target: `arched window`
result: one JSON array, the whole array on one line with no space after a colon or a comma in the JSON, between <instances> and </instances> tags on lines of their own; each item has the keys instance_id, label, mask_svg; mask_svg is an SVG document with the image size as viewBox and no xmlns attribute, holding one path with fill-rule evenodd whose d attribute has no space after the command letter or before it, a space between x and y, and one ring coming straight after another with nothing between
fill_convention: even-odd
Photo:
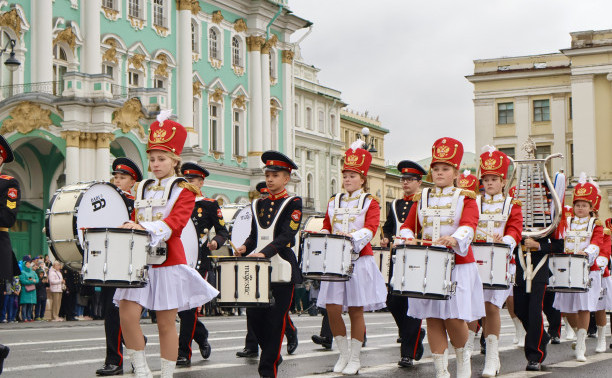
<instances>
[{"instance_id":1,"label":"arched window","mask_svg":"<svg viewBox=\"0 0 612 378\"><path fill-rule=\"evenodd\" d=\"M336 136L336 128L335 119L336 119L334 114L330 115L330 120L329 131L332 136Z\"/></svg>"},{"instance_id":2,"label":"arched window","mask_svg":"<svg viewBox=\"0 0 612 378\"><path fill-rule=\"evenodd\" d=\"M239 38L240 37L234 36L232 39L232 65L236 67L244 67L243 64L242 60L241 47L241 42Z\"/></svg>"},{"instance_id":3,"label":"arched window","mask_svg":"<svg viewBox=\"0 0 612 378\"><path fill-rule=\"evenodd\" d=\"M218 34L216 30L212 28L210 29L209 30L209 57L212 59L219 59L218 54Z\"/></svg>"},{"instance_id":4,"label":"arched window","mask_svg":"<svg viewBox=\"0 0 612 378\"><path fill-rule=\"evenodd\" d=\"M141 4L140 4L142 0L128 0L128 16L133 18L140 19L144 19L143 14Z\"/></svg>"},{"instance_id":5,"label":"arched window","mask_svg":"<svg viewBox=\"0 0 612 378\"><path fill-rule=\"evenodd\" d=\"M196 21L192 19L191 26L191 34L192 52L197 53L199 53L199 29Z\"/></svg>"},{"instance_id":6,"label":"arched window","mask_svg":"<svg viewBox=\"0 0 612 378\"><path fill-rule=\"evenodd\" d=\"M275 49L270 49L269 56L269 66L270 76L271 80L277 78L276 61L276 54L274 50Z\"/></svg>"},{"instance_id":7,"label":"arched window","mask_svg":"<svg viewBox=\"0 0 612 378\"><path fill-rule=\"evenodd\" d=\"M53 94L58 96L62 94L63 88L63 79L68 69L68 60L66 52L64 48L58 44L56 44L53 49L53 82L54 80Z\"/></svg>"},{"instance_id":8,"label":"arched window","mask_svg":"<svg viewBox=\"0 0 612 378\"><path fill-rule=\"evenodd\" d=\"M163 27L167 27L167 22L165 12L164 0L153 0L153 24L157 26Z\"/></svg>"},{"instance_id":9,"label":"arched window","mask_svg":"<svg viewBox=\"0 0 612 378\"><path fill-rule=\"evenodd\" d=\"M319 132L324 133L325 131L324 116L324 112L321 110L319 110L318 113L318 126Z\"/></svg>"},{"instance_id":10,"label":"arched window","mask_svg":"<svg viewBox=\"0 0 612 378\"><path fill-rule=\"evenodd\" d=\"M331 182L331 195L332 195L338 192L337 187L337 183L336 179L332 179Z\"/></svg>"}]
</instances>

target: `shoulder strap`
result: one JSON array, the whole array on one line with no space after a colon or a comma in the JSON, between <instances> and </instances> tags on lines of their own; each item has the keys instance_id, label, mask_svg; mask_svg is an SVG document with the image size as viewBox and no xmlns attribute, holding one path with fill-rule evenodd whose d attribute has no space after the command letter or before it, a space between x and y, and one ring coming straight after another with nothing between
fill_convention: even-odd
<instances>
[{"instance_id":1,"label":"shoulder strap","mask_svg":"<svg viewBox=\"0 0 612 378\"><path fill-rule=\"evenodd\" d=\"M175 185L182 181L187 182L186 178L180 177L175 177L172 181L165 186L163 199L164 198L169 200L172 191Z\"/></svg>"},{"instance_id":2,"label":"shoulder strap","mask_svg":"<svg viewBox=\"0 0 612 378\"><path fill-rule=\"evenodd\" d=\"M419 210L423 210L428 208L428 201L430 190L430 188L423 188L422 191L421 198L419 202Z\"/></svg>"},{"instance_id":3,"label":"shoulder strap","mask_svg":"<svg viewBox=\"0 0 612 378\"><path fill-rule=\"evenodd\" d=\"M334 198L334 207L335 209L340 208L341 199L344 195L344 193L337 193Z\"/></svg>"},{"instance_id":4,"label":"shoulder strap","mask_svg":"<svg viewBox=\"0 0 612 378\"><path fill-rule=\"evenodd\" d=\"M370 196L372 195L369 193L362 193L360 196L359 202L358 204L358 208L361 209L364 207L365 201L369 195Z\"/></svg>"},{"instance_id":5,"label":"shoulder strap","mask_svg":"<svg viewBox=\"0 0 612 378\"><path fill-rule=\"evenodd\" d=\"M138 185L136 196L136 200L142 200L143 198L145 188L147 187L155 181L156 180L150 179L148 179Z\"/></svg>"},{"instance_id":6,"label":"shoulder strap","mask_svg":"<svg viewBox=\"0 0 612 378\"><path fill-rule=\"evenodd\" d=\"M482 195L477 195L476 200L479 213L480 214L482 214Z\"/></svg>"}]
</instances>

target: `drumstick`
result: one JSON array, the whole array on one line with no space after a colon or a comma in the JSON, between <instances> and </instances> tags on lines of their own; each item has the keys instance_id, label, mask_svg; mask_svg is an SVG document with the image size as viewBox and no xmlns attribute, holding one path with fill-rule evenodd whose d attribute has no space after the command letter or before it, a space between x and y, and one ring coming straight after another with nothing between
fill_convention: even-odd
<instances>
[{"instance_id":1,"label":"drumstick","mask_svg":"<svg viewBox=\"0 0 612 378\"><path fill-rule=\"evenodd\" d=\"M477 228L477 231L482 232L484 235L494 239L496 238L495 236L489 233L481 228Z\"/></svg>"},{"instance_id":2,"label":"drumstick","mask_svg":"<svg viewBox=\"0 0 612 378\"><path fill-rule=\"evenodd\" d=\"M236 247L231 240L228 239L228 241L233 249L234 249L235 252L239 252L238 251Z\"/></svg>"}]
</instances>

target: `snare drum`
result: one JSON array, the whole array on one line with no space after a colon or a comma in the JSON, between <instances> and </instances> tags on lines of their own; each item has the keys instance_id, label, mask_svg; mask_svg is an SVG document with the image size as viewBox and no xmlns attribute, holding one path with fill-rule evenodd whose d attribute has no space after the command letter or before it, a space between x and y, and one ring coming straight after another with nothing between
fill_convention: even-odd
<instances>
[{"instance_id":1,"label":"snare drum","mask_svg":"<svg viewBox=\"0 0 612 378\"><path fill-rule=\"evenodd\" d=\"M392 289L392 294L416 298L446 300L450 298L454 290L455 283L451 281L451 274L454 267L455 256L454 252L444 247L409 245L395 247L395 258L393 264L393 275L390 282Z\"/></svg>"},{"instance_id":2,"label":"snare drum","mask_svg":"<svg viewBox=\"0 0 612 378\"><path fill-rule=\"evenodd\" d=\"M346 236L340 235L317 233L305 233L303 239L303 256L301 264L302 273L304 278L325 281L347 281L351 278L353 268L352 259L358 257L358 254L354 254L351 238Z\"/></svg>"},{"instance_id":3,"label":"snare drum","mask_svg":"<svg viewBox=\"0 0 612 378\"><path fill-rule=\"evenodd\" d=\"M121 190L108 182L88 182L66 186L56 191L50 203L46 213L45 228L50 249L55 258L73 270L80 271L83 261L84 250L83 245L83 229L87 228L110 227L118 227L130 219L125 199L121 194Z\"/></svg>"},{"instance_id":4,"label":"snare drum","mask_svg":"<svg viewBox=\"0 0 612 378\"><path fill-rule=\"evenodd\" d=\"M588 257L583 255L565 254L551 254L549 257L549 268L552 274L549 279L548 291L567 293L574 293L587 292L591 285L591 281L589 277L589 266Z\"/></svg>"},{"instance_id":5,"label":"snare drum","mask_svg":"<svg viewBox=\"0 0 612 378\"><path fill-rule=\"evenodd\" d=\"M149 247L149 236L147 231L117 228L90 228L84 230L84 245L85 249L84 260L81 271L84 283L91 285L130 288L145 286L148 280L147 259Z\"/></svg>"},{"instance_id":6,"label":"snare drum","mask_svg":"<svg viewBox=\"0 0 612 378\"><path fill-rule=\"evenodd\" d=\"M217 288L220 293L216 304L221 307L270 307L270 290L271 268L269 259L248 257L219 257L216 263L217 279Z\"/></svg>"},{"instance_id":7,"label":"snare drum","mask_svg":"<svg viewBox=\"0 0 612 378\"><path fill-rule=\"evenodd\" d=\"M389 248L377 247L372 247L373 251L374 260L384 279L386 284L389 284L390 277L391 263L391 252Z\"/></svg>"},{"instance_id":8,"label":"snare drum","mask_svg":"<svg viewBox=\"0 0 612 378\"><path fill-rule=\"evenodd\" d=\"M480 278L483 284L483 289L498 290L507 290L510 286L512 282L512 276L509 271L511 258L511 250L509 245L500 243L476 242L472 244L472 249L477 265Z\"/></svg>"}]
</instances>

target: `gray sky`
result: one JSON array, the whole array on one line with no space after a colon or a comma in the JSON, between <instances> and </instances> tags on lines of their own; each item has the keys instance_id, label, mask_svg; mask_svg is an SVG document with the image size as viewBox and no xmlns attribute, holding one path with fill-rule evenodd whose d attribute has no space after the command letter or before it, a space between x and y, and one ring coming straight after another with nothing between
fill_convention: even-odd
<instances>
[{"instance_id":1,"label":"gray sky","mask_svg":"<svg viewBox=\"0 0 612 378\"><path fill-rule=\"evenodd\" d=\"M343 100L349 104L349 108L361 111L369 110L371 115L379 115L384 127L392 131L385 139L386 160L397 161L403 159L418 160L428 156L434 140L443 136L455 137L463 142L466 151L475 151L474 136L473 86L463 77L473 73L473 60L478 59L551 53L570 46L570 31L612 29L612 2L600 0L389 0L290 0L290 9L297 15L314 22L314 30L301 44L302 54L305 61L320 68L319 79L321 83L341 91ZM297 31L295 41L304 31Z\"/></svg>"}]
</instances>

